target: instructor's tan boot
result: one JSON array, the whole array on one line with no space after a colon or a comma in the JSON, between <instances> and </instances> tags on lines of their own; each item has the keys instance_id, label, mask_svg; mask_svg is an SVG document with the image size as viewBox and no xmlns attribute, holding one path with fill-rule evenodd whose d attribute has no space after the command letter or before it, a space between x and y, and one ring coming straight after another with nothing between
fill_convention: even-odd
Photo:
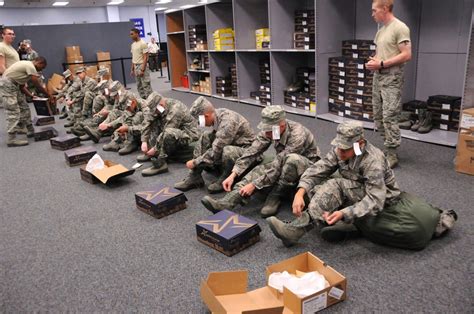
<instances>
[{"instance_id":1,"label":"instructor's tan boot","mask_svg":"<svg viewBox=\"0 0 474 314\"><path fill-rule=\"evenodd\" d=\"M10 135L10 133L8 134L7 145L9 147L14 147L25 146L29 144L27 140L16 139L16 134L12 133Z\"/></svg>"}]
</instances>

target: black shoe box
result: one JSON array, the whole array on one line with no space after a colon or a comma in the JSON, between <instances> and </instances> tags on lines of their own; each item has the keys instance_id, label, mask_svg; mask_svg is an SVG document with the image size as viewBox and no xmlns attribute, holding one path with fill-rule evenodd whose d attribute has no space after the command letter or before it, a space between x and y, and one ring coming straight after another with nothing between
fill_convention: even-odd
<instances>
[{"instance_id":1,"label":"black shoe box","mask_svg":"<svg viewBox=\"0 0 474 314\"><path fill-rule=\"evenodd\" d=\"M50 139L50 144L53 149L64 151L81 145L80 139L76 135L68 134L63 136L54 137Z\"/></svg>"},{"instance_id":2,"label":"black shoe box","mask_svg":"<svg viewBox=\"0 0 474 314\"><path fill-rule=\"evenodd\" d=\"M306 50L315 49L315 43L313 42L294 42L294 49L299 49Z\"/></svg>"},{"instance_id":3,"label":"black shoe box","mask_svg":"<svg viewBox=\"0 0 474 314\"><path fill-rule=\"evenodd\" d=\"M363 79L356 77L346 77L346 85L352 86L355 87L365 87L369 86L372 87L373 85L373 76L369 76L371 77L366 77Z\"/></svg>"},{"instance_id":4,"label":"black shoe box","mask_svg":"<svg viewBox=\"0 0 474 314\"><path fill-rule=\"evenodd\" d=\"M81 146L64 151L66 162L69 166L74 166L84 164L88 162L96 153L96 149L92 146Z\"/></svg>"},{"instance_id":5,"label":"black shoe box","mask_svg":"<svg viewBox=\"0 0 474 314\"><path fill-rule=\"evenodd\" d=\"M431 110L452 111L456 109L460 109L461 101L461 97L456 96L440 95L429 96L427 103L427 107Z\"/></svg>"},{"instance_id":6,"label":"black shoe box","mask_svg":"<svg viewBox=\"0 0 474 314\"><path fill-rule=\"evenodd\" d=\"M342 43L342 49L355 50L367 50L375 52L376 48L376 46L373 40L363 40L357 39L355 40L343 40Z\"/></svg>"},{"instance_id":7,"label":"black shoe box","mask_svg":"<svg viewBox=\"0 0 474 314\"><path fill-rule=\"evenodd\" d=\"M362 96L372 96L373 89L372 86L373 85L359 86L345 85L345 89L347 93L354 94Z\"/></svg>"},{"instance_id":8,"label":"black shoe box","mask_svg":"<svg viewBox=\"0 0 474 314\"><path fill-rule=\"evenodd\" d=\"M346 77L342 77L338 75L329 75L329 82L336 84L345 85L346 85L347 79Z\"/></svg>"},{"instance_id":9,"label":"black shoe box","mask_svg":"<svg viewBox=\"0 0 474 314\"><path fill-rule=\"evenodd\" d=\"M347 68L345 69L346 73L346 76L352 78L357 78L363 80L372 78L373 80L373 72L372 72L368 70L362 70L351 68Z\"/></svg>"},{"instance_id":10,"label":"black shoe box","mask_svg":"<svg viewBox=\"0 0 474 314\"><path fill-rule=\"evenodd\" d=\"M375 55L375 51L369 50L359 50L343 49L342 52L343 56L348 58L359 59L363 59L367 60L371 57Z\"/></svg>"},{"instance_id":11,"label":"black shoe box","mask_svg":"<svg viewBox=\"0 0 474 314\"><path fill-rule=\"evenodd\" d=\"M372 104L372 96L363 96L349 93L345 93L345 101L351 102L357 104L363 105L364 104Z\"/></svg>"},{"instance_id":12,"label":"black shoe box","mask_svg":"<svg viewBox=\"0 0 474 314\"><path fill-rule=\"evenodd\" d=\"M136 192L135 196L136 204L136 208L158 219L162 218L169 215L186 208L186 203L187 199L183 192L163 184L159 184L145 191Z\"/></svg>"},{"instance_id":13,"label":"black shoe box","mask_svg":"<svg viewBox=\"0 0 474 314\"><path fill-rule=\"evenodd\" d=\"M334 98L336 100L343 102L345 101L345 93L334 92L334 91L329 90L329 97Z\"/></svg>"},{"instance_id":14,"label":"black shoe box","mask_svg":"<svg viewBox=\"0 0 474 314\"><path fill-rule=\"evenodd\" d=\"M350 111L357 112L361 113L364 112L364 108L362 104L358 104L353 102L347 101L345 101L344 104L344 110L348 110Z\"/></svg>"},{"instance_id":15,"label":"black shoe box","mask_svg":"<svg viewBox=\"0 0 474 314\"><path fill-rule=\"evenodd\" d=\"M58 131L53 127L45 127L37 129L34 132L34 140L37 141L49 140L50 139L58 136Z\"/></svg>"},{"instance_id":16,"label":"black shoe box","mask_svg":"<svg viewBox=\"0 0 474 314\"><path fill-rule=\"evenodd\" d=\"M346 91L346 86L342 84L338 84L330 82L329 81L328 87L329 91L341 93L345 93Z\"/></svg>"},{"instance_id":17,"label":"black shoe box","mask_svg":"<svg viewBox=\"0 0 474 314\"><path fill-rule=\"evenodd\" d=\"M33 125L38 126L50 125L55 123L55 117L53 116L35 116L33 119Z\"/></svg>"}]
</instances>

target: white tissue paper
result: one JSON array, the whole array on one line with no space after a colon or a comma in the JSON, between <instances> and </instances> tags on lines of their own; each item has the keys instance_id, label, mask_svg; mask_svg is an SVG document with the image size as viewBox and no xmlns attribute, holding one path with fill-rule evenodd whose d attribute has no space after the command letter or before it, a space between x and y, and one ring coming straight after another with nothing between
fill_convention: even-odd
<instances>
[{"instance_id":1,"label":"white tissue paper","mask_svg":"<svg viewBox=\"0 0 474 314\"><path fill-rule=\"evenodd\" d=\"M282 293L283 291L283 287L285 287L291 291L300 298L304 298L322 290L330 286L329 284L323 275L316 271L307 273L300 277L290 274L285 271L282 273L273 273L269 276L269 280L268 285L276 289Z\"/></svg>"},{"instance_id":2,"label":"white tissue paper","mask_svg":"<svg viewBox=\"0 0 474 314\"><path fill-rule=\"evenodd\" d=\"M280 140L280 126L278 125L272 127L272 139L275 140Z\"/></svg>"},{"instance_id":3,"label":"white tissue paper","mask_svg":"<svg viewBox=\"0 0 474 314\"><path fill-rule=\"evenodd\" d=\"M199 115L198 119L199 123L199 125L202 129L203 128L206 126L205 123L205 116L203 115Z\"/></svg>"},{"instance_id":4,"label":"white tissue paper","mask_svg":"<svg viewBox=\"0 0 474 314\"><path fill-rule=\"evenodd\" d=\"M104 162L101 157L97 154L95 154L88 162L86 166L86 171L91 172L91 173L96 170L100 170L105 168L105 166Z\"/></svg>"}]
</instances>

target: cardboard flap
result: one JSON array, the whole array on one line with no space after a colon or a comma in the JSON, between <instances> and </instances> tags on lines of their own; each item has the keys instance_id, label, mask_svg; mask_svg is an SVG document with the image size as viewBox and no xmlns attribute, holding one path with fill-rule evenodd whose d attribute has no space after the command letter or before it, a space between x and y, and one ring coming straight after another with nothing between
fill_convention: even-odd
<instances>
[{"instance_id":1,"label":"cardboard flap","mask_svg":"<svg viewBox=\"0 0 474 314\"><path fill-rule=\"evenodd\" d=\"M109 166L104 168L104 169L93 171L92 174L103 183L105 184L110 180L118 179L119 178L130 175L130 174L134 173L135 170L130 170L120 164L114 164L116 165Z\"/></svg>"},{"instance_id":2,"label":"cardboard flap","mask_svg":"<svg viewBox=\"0 0 474 314\"><path fill-rule=\"evenodd\" d=\"M201 290L200 288L201 296L201 297L208 308L212 313L225 313L225 309L223 307L217 299L213 292L206 281L203 280L201 284Z\"/></svg>"},{"instance_id":3,"label":"cardboard flap","mask_svg":"<svg viewBox=\"0 0 474 314\"><path fill-rule=\"evenodd\" d=\"M215 296L223 295L244 293L247 292L248 282L248 271L230 271L228 272L212 272L208 274L207 283L213 292Z\"/></svg>"}]
</instances>

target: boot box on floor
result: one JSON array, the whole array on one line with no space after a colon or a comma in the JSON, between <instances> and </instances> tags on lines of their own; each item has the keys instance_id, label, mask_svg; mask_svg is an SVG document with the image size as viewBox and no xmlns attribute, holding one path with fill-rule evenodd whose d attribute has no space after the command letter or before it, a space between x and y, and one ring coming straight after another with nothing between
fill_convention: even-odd
<instances>
[{"instance_id":1,"label":"boot box on floor","mask_svg":"<svg viewBox=\"0 0 474 314\"><path fill-rule=\"evenodd\" d=\"M211 312L216 313L282 313L293 314L300 313L307 314L316 312L347 299L347 282L346 278L311 253L307 252L267 267L266 273L267 281L271 273L285 271L296 276L316 271L323 275L329 283L328 287L302 299L284 286L282 293L268 285L248 292L248 271L211 272L201 284L201 297Z\"/></svg>"},{"instance_id":2,"label":"boot box on floor","mask_svg":"<svg viewBox=\"0 0 474 314\"><path fill-rule=\"evenodd\" d=\"M36 126L41 126L53 124L55 123L55 117L53 116L35 116L33 119L33 124Z\"/></svg>"},{"instance_id":3,"label":"boot box on floor","mask_svg":"<svg viewBox=\"0 0 474 314\"><path fill-rule=\"evenodd\" d=\"M455 168L457 172L474 175L474 131L469 131L462 129L459 134L458 142L457 146L456 161Z\"/></svg>"},{"instance_id":4,"label":"boot box on floor","mask_svg":"<svg viewBox=\"0 0 474 314\"><path fill-rule=\"evenodd\" d=\"M64 153L66 161L66 162L69 166L73 166L80 165L86 163L96 154L96 150L94 147L90 146L85 146L81 147L78 147L67 150Z\"/></svg>"},{"instance_id":5,"label":"boot box on floor","mask_svg":"<svg viewBox=\"0 0 474 314\"><path fill-rule=\"evenodd\" d=\"M34 139L35 141L39 141L48 140L59 135L56 129L52 127L43 127L45 128L41 128L35 129L34 135Z\"/></svg>"},{"instance_id":6,"label":"boot box on floor","mask_svg":"<svg viewBox=\"0 0 474 314\"><path fill-rule=\"evenodd\" d=\"M207 217L207 219L200 221L196 224L197 240L207 245L228 256L231 256L239 252L252 245L260 240L259 233L262 231L257 222L228 210L223 210L211 216Z\"/></svg>"},{"instance_id":7,"label":"boot box on floor","mask_svg":"<svg viewBox=\"0 0 474 314\"><path fill-rule=\"evenodd\" d=\"M79 137L76 136L71 134L67 134L67 135L55 137L50 139L51 148L63 151L76 147L80 146L81 144Z\"/></svg>"},{"instance_id":8,"label":"boot box on floor","mask_svg":"<svg viewBox=\"0 0 474 314\"><path fill-rule=\"evenodd\" d=\"M34 101L33 102L37 116L51 116L54 114L53 113L48 103L48 98L36 98L32 100Z\"/></svg>"},{"instance_id":9,"label":"boot box on floor","mask_svg":"<svg viewBox=\"0 0 474 314\"><path fill-rule=\"evenodd\" d=\"M145 191L136 192L135 196L137 209L138 209L158 219L169 215L186 208L186 203L187 199L183 192L163 184L159 184Z\"/></svg>"},{"instance_id":10,"label":"boot box on floor","mask_svg":"<svg viewBox=\"0 0 474 314\"><path fill-rule=\"evenodd\" d=\"M90 172L86 170L86 165L82 165L80 168L81 179L92 184L95 184L101 182L106 185L116 181L119 179L133 174L136 171L133 169L128 169L122 165L109 160L104 160L105 167L103 169L97 170Z\"/></svg>"}]
</instances>

